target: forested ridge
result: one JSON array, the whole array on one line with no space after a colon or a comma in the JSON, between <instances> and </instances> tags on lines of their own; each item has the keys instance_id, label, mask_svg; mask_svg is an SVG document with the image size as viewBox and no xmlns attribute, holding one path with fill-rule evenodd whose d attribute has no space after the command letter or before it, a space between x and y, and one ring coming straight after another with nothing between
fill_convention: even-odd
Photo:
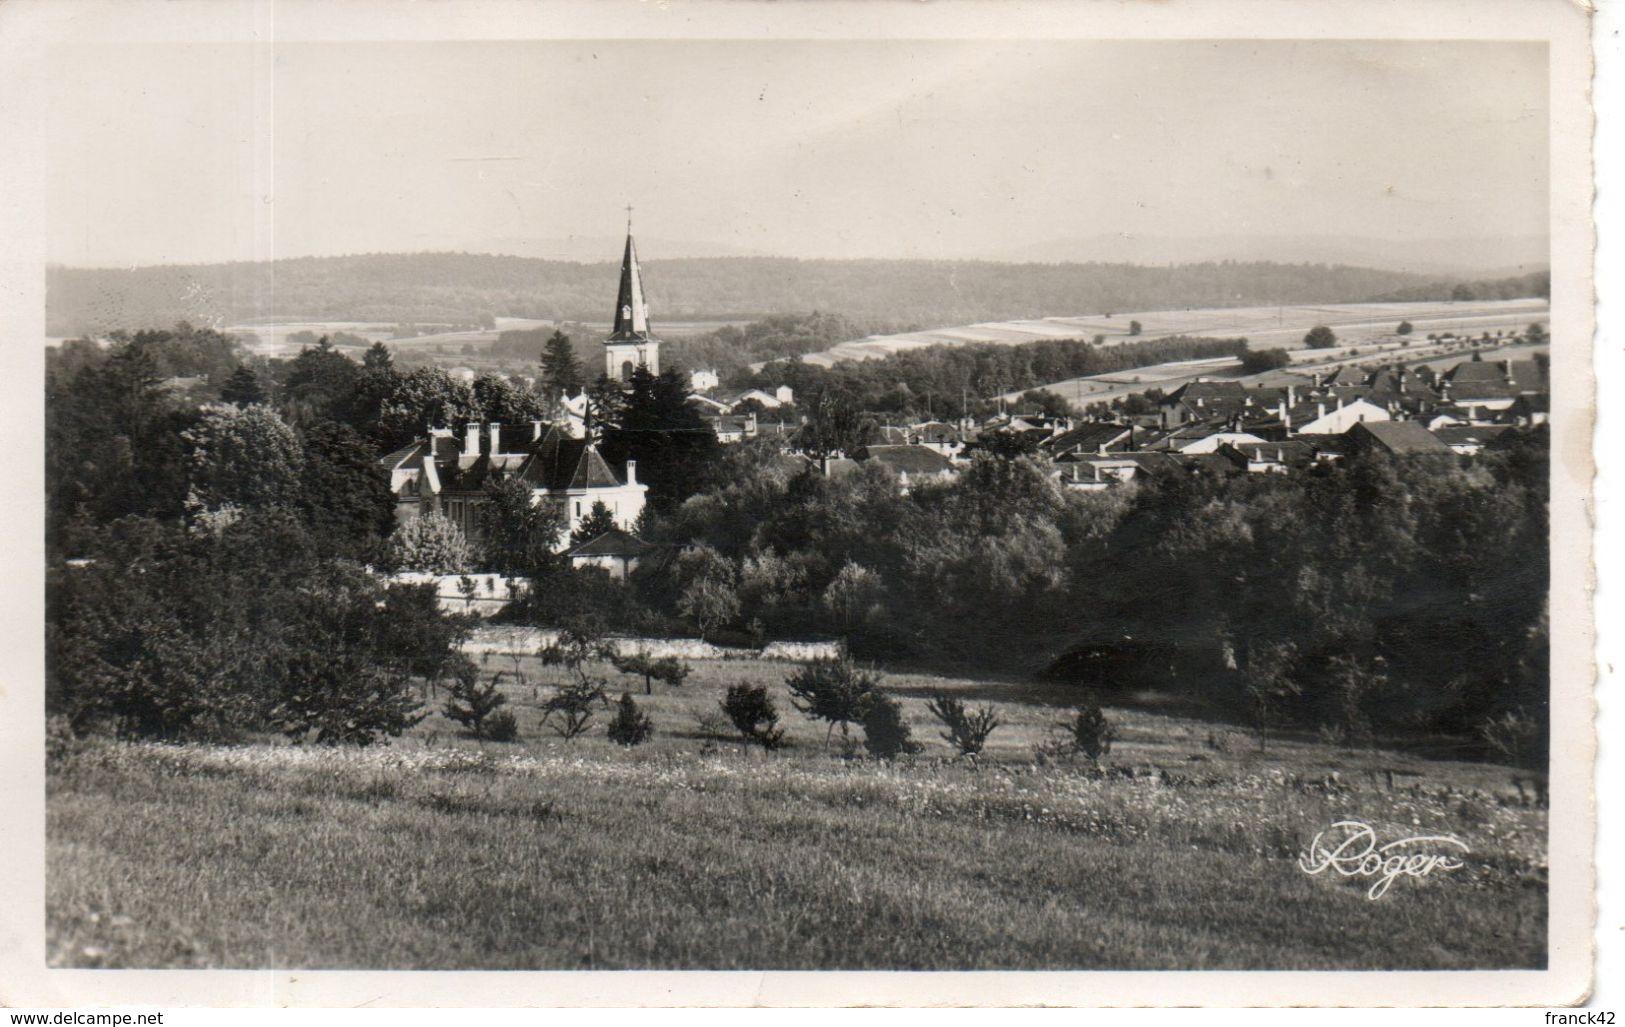
<instances>
[{"instance_id":1,"label":"forested ridge","mask_svg":"<svg viewBox=\"0 0 1625 1027\"><path fill-rule=\"evenodd\" d=\"M860 321L934 326L1073 313L1304 303L1347 303L1394 297L1446 300L1461 283L1400 272L1344 266L1227 261L1168 266L1117 264L1017 264L964 261L882 260L814 260L750 257L645 260L646 283L654 319L751 318L813 310L833 311ZM615 262L585 264L496 255L421 253L298 258L271 262L86 269L57 267L47 269L47 334L63 337L131 325L167 325L179 322L227 324L273 319L475 324L490 316L601 321L610 314L609 288L619 271ZM1505 290L1480 283L1471 285L1488 296Z\"/></svg>"}]
</instances>

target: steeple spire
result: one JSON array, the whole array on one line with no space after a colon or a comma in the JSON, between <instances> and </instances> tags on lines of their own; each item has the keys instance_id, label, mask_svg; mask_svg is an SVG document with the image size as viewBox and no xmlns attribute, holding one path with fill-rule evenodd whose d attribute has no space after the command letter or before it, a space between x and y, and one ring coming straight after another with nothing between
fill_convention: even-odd
<instances>
[{"instance_id":1,"label":"steeple spire","mask_svg":"<svg viewBox=\"0 0 1625 1027\"><path fill-rule=\"evenodd\" d=\"M632 206L627 205L627 235L611 340L649 339L649 332L647 305L644 294L631 226Z\"/></svg>"}]
</instances>

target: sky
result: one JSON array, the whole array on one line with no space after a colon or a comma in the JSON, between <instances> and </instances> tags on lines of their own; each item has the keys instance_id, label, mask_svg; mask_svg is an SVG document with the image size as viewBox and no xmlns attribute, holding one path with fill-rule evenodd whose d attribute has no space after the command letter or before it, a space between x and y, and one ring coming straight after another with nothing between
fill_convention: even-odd
<instances>
[{"instance_id":1,"label":"sky","mask_svg":"<svg viewBox=\"0 0 1625 1027\"><path fill-rule=\"evenodd\" d=\"M1210 41L633 41L288 43L256 51L243 44L60 45L52 56L48 133L48 259L82 267L445 249L536 254L572 241L614 240L632 203L644 259L734 252L806 257L1004 258L1036 244L1106 236L1268 238L1347 235L1401 248L1429 240L1545 237L1548 225L1548 97L1544 43Z\"/></svg>"}]
</instances>

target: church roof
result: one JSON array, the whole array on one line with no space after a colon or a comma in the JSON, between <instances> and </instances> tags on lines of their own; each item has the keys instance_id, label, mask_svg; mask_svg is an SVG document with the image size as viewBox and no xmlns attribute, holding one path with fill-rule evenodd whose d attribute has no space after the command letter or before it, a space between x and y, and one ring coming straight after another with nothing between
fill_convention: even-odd
<instances>
[{"instance_id":1,"label":"church roof","mask_svg":"<svg viewBox=\"0 0 1625 1027\"><path fill-rule=\"evenodd\" d=\"M629 219L627 236L622 266L612 332L607 342L618 342L647 340L651 338L648 320L648 310Z\"/></svg>"}]
</instances>

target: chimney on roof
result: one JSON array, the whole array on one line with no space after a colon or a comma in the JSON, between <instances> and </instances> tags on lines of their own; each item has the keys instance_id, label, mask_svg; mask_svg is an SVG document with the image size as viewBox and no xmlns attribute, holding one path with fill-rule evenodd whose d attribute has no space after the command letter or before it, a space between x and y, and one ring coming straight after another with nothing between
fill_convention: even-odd
<instances>
[{"instance_id":1,"label":"chimney on roof","mask_svg":"<svg viewBox=\"0 0 1625 1027\"><path fill-rule=\"evenodd\" d=\"M479 453L479 441L480 427L477 421L469 421L465 427L465 437L463 455L470 458L477 457Z\"/></svg>"},{"instance_id":2,"label":"chimney on roof","mask_svg":"<svg viewBox=\"0 0 1625 1027\"><path fill-rule=\"evenodd\" d=\"M1339 410L1343 409L1344 405L1344 398L1340 393L1337 398L1337 409Z\"/></svg>"},{"instance_id":3,"label":"chimney on roof","mask_svg":"<svg viewBox=\"0 0 1625 1027\"><path fill-rule=\"evenodd\" d=\"M1325 402L1323 401L1317 403L1317 420L1324 419L1326 412Z\"/></svg>"},{"instance_id":4,"label":"chimney on roof","mask_svg":"<svg viewBox=\"0 0 1625 1027\"><path fill-rule=\"evenodd\" d=\"M625 472L628 485L637 485L636 470L636 461L630 459L625 462Z\"/></svg>"},{"instance_id":5,"label":"chimney on roof","mask_svg":"<svg viewBox=\"0 0 1625 1027\"><path fill-rule=\"evenodd\" d=\"M544 420L540 419L532 420L532 442L539 441L543 433Z\"/></svg>"},{"instance_id":6,"label":"chimney on roof","mask_svg":"<svg viewBox=\"0 0 1625 1027\"><path fill-rule=\"evenodd\" d=\"M1322 376L1320 372L1316 372L1312 374L1312 388L1318 390L1322 384Z\"/></svg>"},{"instance_id":7,"label":"chimney on roof","mask_svg":"<svg viewBox=\"0 0 1625 1027\"><path fill-rule=\"evenodd\" d=\"M1292 425L1291 420L1290 408L1286 400L1282 400L1278 405L1277 412L1277 416L1287 432L1290 433Z\"/></svg>"},{"instance_id":8,"label":"chimney on roof","mask_svg":"<svg viewBox=\"0 0 1625 1027\"><path fill-rule=\"evenodd\" d=\"M490 450L490 454L494 459L500 452L500 423L494 421L489 423Z\"/></svg>"},{"instance_id":9,"label":"chimney on roof","mask_svg":"<svg viewBox=\"0 0 1625 1027\"><path fill-rule=\"evenodd\" d=\"M1513 369L1513 361L1509 358L1503 361L1504 374L1506 379L1509 384L1514 383L1515 379Z\"/></svg>"},{"instance_id":10,"label":"chimney on roof","mask_svg":"<svg viewBox=\"0 0 1625 1027\"><path fill-rule=\"evenodd\" d=\"M1286 388L1286 403L1289 408L1296 405L1295 387L1289 384Z\"/></svg>"}]
</instances>

